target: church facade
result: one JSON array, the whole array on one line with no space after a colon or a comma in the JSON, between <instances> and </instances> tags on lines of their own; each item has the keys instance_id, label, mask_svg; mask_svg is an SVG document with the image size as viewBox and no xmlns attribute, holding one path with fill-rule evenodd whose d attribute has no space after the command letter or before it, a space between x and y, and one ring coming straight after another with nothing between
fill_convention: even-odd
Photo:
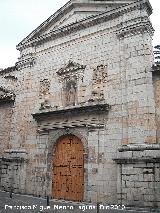
<instances>
[{"instance_id":1,"label":"church facade","mask_svg":"<svg viewBox=\"0 0 160 213\"><path fill-rule=\"evenodd\" d=\"M155 208L160 207L160 106L159 95L160 87L159 68L154 63L152 44L153 28L149 18L152 13L152 8L148 0L93 0L71 0L45 21L18 44L17 48L20 52L20 56L15 66L0 70L0 189L17 193L28 194L62 200L93 202L100 202L108 204L122 204L128 206L150 207Z\"/></svg>"}]
</instances>

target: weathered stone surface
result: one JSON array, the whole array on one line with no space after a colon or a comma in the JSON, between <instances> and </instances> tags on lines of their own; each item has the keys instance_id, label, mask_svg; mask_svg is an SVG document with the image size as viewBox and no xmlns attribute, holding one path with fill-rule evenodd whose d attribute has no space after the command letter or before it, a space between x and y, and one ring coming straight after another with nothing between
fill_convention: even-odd
<instances>
[{"instance_id":1,"label":"weathered stone surface","mask_svg":"<svg viewBox=\"0 0 160 213\"><path fill-rule=\"evenodd\" d=\"M159 76L154 77L151 71L153 63L152 42L153 29L149 20L152 9L148 1L127 1L85 1L76 3L71 1L16 46L21 51L21 57L14 67L0 71L0 87L5 88L9 91L13 91L15 99L8 103L4 102L0 104L0 149L1 165L0 169L1 179L0 187L5 190L10 190L11 186L15 192L31 194L38 196L52 196L53 161L58 140L65 135L76 135L84 145L84 201L103 202L110 204L117 203L123 203L129 205L149 206L154 207L159 205L158 198L160 185L159 164L160 157L159 152ZM79 13L74 14L78 9ZM89 15L94 12L94 16ZM71 8L73 3L75 7ZM84 10L86 15L84 19Z\"/></svg>"}]
</instances>

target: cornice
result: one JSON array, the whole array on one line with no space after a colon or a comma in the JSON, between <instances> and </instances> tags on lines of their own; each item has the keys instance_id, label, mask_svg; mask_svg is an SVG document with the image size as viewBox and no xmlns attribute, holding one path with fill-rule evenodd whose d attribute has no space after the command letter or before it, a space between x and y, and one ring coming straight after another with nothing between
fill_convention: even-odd
<instances>
[{"instance_id":1,"label":"cornice","mask_svg":"<svg viewBox=\"0 0 160 213\"><path fill-rule=\"evenodd\" d=\"M16 48L21 51L22 50L28 47L32 46L36 46L47 41L62 37L70 34L87 28L107 21L112 20L134 10L139 9L139 10L146 9L149 16L152 12L152 9L148 1L146 0L139 0L139 1L125 5L115 9L106 12L100 13L102 14L92 16L88 18L82 20L78 22L70 24L61 28L59 28L55 30L53 30L45 34L37 36L38 37L31 37L31 38L27 40L23 40L22 42L18 44Z\"/></svg>"},{"instance_id":2,"label":"cornice","mask_svg":"<svg viewBox=\"0 0 160 213\"><path fill-rule=\"evenodd\" d=\"M35 63L36 59L31 52L30 54L28 54L24 56L20 57L18 62L16 62L15 66L17 70L22 70L20 69L32 67Z\"/></svg>"},{"instance_id":3,"label":"cornice","mask_svg":"<svg viewBox=\"0 0 160 213\"><path fill-rule=\"evenodd\" d=\"M19 58L18 57L18 62L15 63L15 66L10 67L0 70L0 75L4 75L12 72L20 70L24 68L28 68L33 66L35 64L36 58L32 55L34 54L31 53L27 54ZM15 78L14 76L13 78ZM6 77L7 79L7 76Z\"/></svg>"},{"instance_id":4,"label":"cornice","mask_svg":"<svg viewBox=\"0 0 160 213\"><path fill-rule=\"evenodd\" d=\"M1 159L2 161L11 162L15 162L19 163L22 162L20 163L27 161L27 154L28 154L26 150L22 149L12 150L14 149L7 149L9 150L5 150L4 153L3 157Z\"/></svg>"},{"instance_id":5,"label":"cornice","mask_svg":"<svg viewBox=\"0 0 160 213\"><path fill-rule=\"evenodd\" d=\"M73 0L71 0L69 1L62 7L58 10L46 20L41 24L34 30L25 38L16 46L18 47L22 45L20 44L22 44L29 40L33 37L33 40L36 36L37 38L43 30L45 26L46 29L49 25L50 27L50 23L53 21L56 21L59 17L63 15L67 12L69 12L72 8L73 6L72 1ZM17 48L18 50L20 49L18 48ZM72 4L72 7L71 6Z\"/></svg>"},{"instance_id":6,"label":"cornice","mask_svg":"<svg viewBox=\"0 0 160 213\"><path fill-rule=\"evenodd\" d=\"M143 18L139 18L136 20L140 19L139 20L137 23L129 25L130 26L124 26L123 22L117 31L116 29L116 34L118 38L122 39L123 38L129 37L137 34L141 34L145 32L149 33L151 37L152 35L153 37L154 30L151 23L147 17L141 17Z\"/></svg>"},{"instance_id":7,"label":"cornice","mask_svg":"<svg viewBox=\"0 0 160 213\"><path fill-rule=\"evenodd\" d=\"M104 1L97 1L97 2L93 0L94 1L90 1L82 0L81 1L75 0L70 0L62 7L58 10L46 20L34 30L25 38L19 43L26 43L24 42L32 37L36 37L40 35L42 31L43 33L45 29L52 25L53 22L56 23L56 21L60 20L60 18L72 10L73 8L85 6L86 7L90 5L90 6L94 6L98 7L98 5L102 6L102 4L105 8L107 2L107 6L109 4L113 4L113 3L117 5L127 4L129 0L123 0L123 3L122 0L116 1L113 2L113 0L109 1L108 0ZM133 1L135 0L131 0Z\"/></svg>"},{"instance_id":8,"label":"cornice","mask_svg":"<svg viewBox=\"0 0 160 213\"><path fill-rule=\"evenodd\" d=\"M0 87L0 103L4 102L13 101L15 100L15 94L13 92L6 89L2 87Z\"/></svg>"},{"instance_id":9,"label":"cornice","mask_svg":"<svg viewBox=\"0 0 160 213\"><path fill-rule=\"evenodd\" d=\"M17 70L16 66L11 66L13 67L10 67L0 70L0 75L8 74L9 73L13 72Z\"/></svg>"},{"instance_id":10,"label":"cornice","mask_svg":"<svg viewBox=\"0 0 160 213\"><path fill-rule=\"evenodd\" d=\"M160 150L160 144L132 144L128 145L125 145L118 148L119 153L120 152L133 151L138 151L153 150Z\"/></svg>"},{"instance_id":11,"label":"cornice","mask_svg":"<svg viewBox=\"0 0 160 213\"><path fill-rule=\"evenodd\" d=\"M159 156L157 157L150 157L132 158L134 157L130 158L120 158L112 159L118 164L129 164L142 163L140 162L145 163L160 163L160 158Z\"/></svg>"},{"instance_id":12,"label":"cornice","mask_svg":"<svg viewBox=\"0 0 160 213\"><path fill-rule=\"evenodd\" d=\"M48 118L46 117L54 118L58 116L59 117L67 117L67 116L72 114L73 115L85 114L85 115L89 113L94 114L96 112L105 112L109 110L110 108L110 106L106 103L97 103L99 104L94 104L82 106L76 105L78 106L72 107L68 107L61 109L53 109L55 108L45 111L39 112L32 114L33 118L37 121L39 121Z\"/></svg>"}]
</instances>

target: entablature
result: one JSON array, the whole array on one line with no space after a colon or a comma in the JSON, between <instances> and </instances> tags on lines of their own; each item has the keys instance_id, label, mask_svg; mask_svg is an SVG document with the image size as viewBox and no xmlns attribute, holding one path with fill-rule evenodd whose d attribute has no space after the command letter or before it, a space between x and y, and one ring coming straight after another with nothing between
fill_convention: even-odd
<instances>
[{"instance_id":1,"label":"entablature","mask_svg":"<svg viewBox=\"0 0 160 213\"><path fill-rule=\"evenodd\" d=\"M99 103L89 103L85 105L79 105L62 108L53 108L32 114L33 118L37 121L39 130L41 131L55 129L71 128L80 127L85 127L102 128L104 127L104 123L105 115L108 114L110 107L107 103L103 102Z\"/></svg>"},{"instance_id":2,"label":"entablature","mask_svg":"<svg viewBox=\"0 0 160 213\"><path fill-rule=\"evenodd\" d=\"M0 87L0 103L8 102L12 101L12 103L15 99L15 94L13 92L3 88L4 87Z\"/></svg>"},{"instance_id":3,"label":"entablature","mask_svg":"<svg viewBox=\"0 0 160 213\"><path fill-rule=\"evenodd\" d=\"M17 70L17 67L15 66L11 66L13 67L10 67L0 70L0 75L4 75L10 73L11 73Z\"/></svg>"}]
</instances>

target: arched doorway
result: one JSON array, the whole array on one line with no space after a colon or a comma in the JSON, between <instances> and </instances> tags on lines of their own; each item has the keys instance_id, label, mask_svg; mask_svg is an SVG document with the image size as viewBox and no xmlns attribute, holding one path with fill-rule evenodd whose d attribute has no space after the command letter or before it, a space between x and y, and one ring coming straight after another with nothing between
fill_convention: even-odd
<instances>
[{"instance_id":1,"label":"arched doorway","mask_svg":"<svg viewBox=\"0 0 160 213\"><path fill-rule=\"evenodd\" d=\"M55 157L53 161L53 173L52 188L52 192L53 198L58 199L77 201L83 201L84 185L84 160L83 156L84 152L83 144L79 138L73 135L68 135L63 137L58 141L55 152Z\"/></svg>"}]
</instances>

